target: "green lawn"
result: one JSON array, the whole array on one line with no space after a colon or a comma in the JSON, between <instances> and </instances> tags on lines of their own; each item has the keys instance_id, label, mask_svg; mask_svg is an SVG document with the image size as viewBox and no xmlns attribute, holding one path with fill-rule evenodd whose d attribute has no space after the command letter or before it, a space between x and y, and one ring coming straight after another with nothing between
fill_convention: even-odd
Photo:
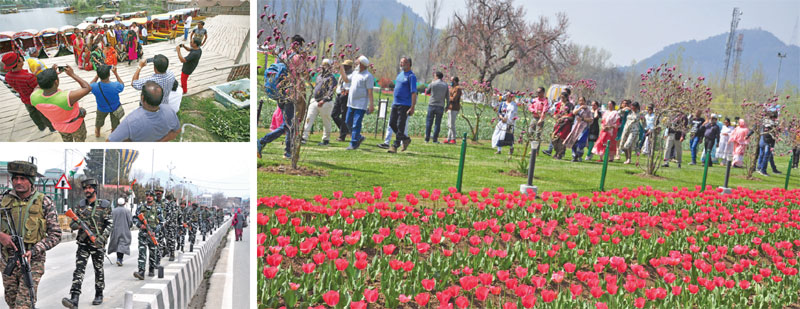
<instances>
[{"instance_id":1,"label":"green lawn","mask_svg":"<svg viewBox=\"0 0 800 309\"><path fill-rule=\"evenodd\" d=\"M301 149L301 166L326 172L328 176L293 176L263 172L262 167L289 164L288 160L281 159L283 137L265 147L262 159L258 159L258 196L286 195L309 199L316 195L330 196L332 192L340 190L349 195L357 191L371 191L373 186L382 186L385 192L397 190L402 194L416 192L421 189L445 189L456 184L460 150L460 140L458 145L425 144L420 136L412 136L413 141L408 151L404 153L390 154L374 145L382 141L369 134L362 147L355 151L345 151L347 143L334 141L327 147L315 146L321 138L320 133L310 136L310 142ZM526 178L501 174L517 168L521 157L519 146L512 160L509 160L507 148L502 155L495 155L487 140L478 144L469 144L467 148L463 185L465 191L501 186L516 191ZM602 164L594 162L575 163L555 160L543 155L537 158L534 185L538 186L540 191L558 191L588 194L598 189ZM701 184L703 169L701 165L689 167L689 151L684 153L684 167L678 170L673 162L672 167L659 169L659 179L644 176L640 168L615 162L609 164L605 189L649 185L662 190L671 190L673 186L693 188ZM784 174L765 177L756 175L759 180L744 180L745 170L733 168L730 185L734 187L741 186L756 189L783 187L788 163L788 156L776 157L776 165ZM708 184L715 187L723 184L725 171L723 167L716 166L709 169ZM789 188L798 188L800 184L800 171L794 169L790 179ZM259 128L259 135L266 133L265 129Z\"/></svg>"},{"instance_id":2,"label":"green lawn","mask_svg":"<svg viewBox=\"0 0 800 309\"><path fill-rule=\"evenodd\" d=\"M250 132L249 131L249 108L240 109L236 108L227 108L218 103L214 102L214 98L213 93L206 92L183 98L180 111L177 114L182 125L187 124L191 124L191 126L187 125L181 135L182 141L201 142L240 142L249 141Z\"/></svg>"}]
</instances>

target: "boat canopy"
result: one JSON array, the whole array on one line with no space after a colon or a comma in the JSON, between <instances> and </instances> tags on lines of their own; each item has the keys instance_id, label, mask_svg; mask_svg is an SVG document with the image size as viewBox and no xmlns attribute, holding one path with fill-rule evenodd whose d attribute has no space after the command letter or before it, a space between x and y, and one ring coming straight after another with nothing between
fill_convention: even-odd
<instances>
[{"instance_id":1,"label":"boat canopy","mask_svg":"<svg viewBox=\"0 0 800 309\"><path fill-rule=\"evenodd\" d=\"M84 20L84 22L89 23L93 23L100 17L94 16L89 16L91 17L86 17Z\"/></svg>"},{"instance_id":2,"label":"boat canopy","mask_svg":"<svg viewBox=\"0 0 800 309\"><path fill-rule=\"evenodd\" d=\"M25 30L15 33L13 37L14 38L27 38L35 36L36 33L38 33L38 31L33 29L27 29L29 30Z\"/></svg>"},{"instance_id":3,"label":"boat canopy","mask_svg":"<svg viewBox=\"0 0 800 309\"><path fill-rule=\"evenodd\" d=\"M55 35L60 31L56 28L48 28L40 31L37 35L38 36L50 36Z\"/></svg>"}]
</instances>

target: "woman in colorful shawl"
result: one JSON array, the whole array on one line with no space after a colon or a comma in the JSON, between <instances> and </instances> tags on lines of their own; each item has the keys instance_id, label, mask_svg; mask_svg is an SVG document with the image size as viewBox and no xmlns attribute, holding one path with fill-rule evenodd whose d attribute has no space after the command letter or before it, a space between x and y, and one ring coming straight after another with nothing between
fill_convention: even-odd
<instances>
[{"instance_id":1,"label":"woman in colorful shawl","mask_svg":"<svg viewBox=\"0 0 800 309\"><path fill-rule=\"evenodd\" d=\"M569 134L573 124L575 117L572 112L575 106L568 100L569 94L566 92L562 92L561 99L562 104L559 113L561 116L557 119L552 137L552 141L554 150L553 158L562 159L565 153L566 148L564 142Z\"/></svg>"},{"instance_id":2,"label":"woman in colorful shawl","mask_svg":"<svg viewBox=\"0 0 800 309\"><path fill-rule=\"evenodd\" d=\"M103 52L101 48L100 48L96 45L92 45L91 48L91 62L94 70L97 70L100 66L105 64L105 62Z\"/></svg>"},{"instance_id":3,"label":"woman in colorful shawl","mask_svg":"<svg viewBox=\"0 0 800 309\"><path fill-rule=\"evenodd\" d=\"M616 138L620 121L618 111L615 110L617 104L613 101L609 101L607 111L602 114L601 130L597 141L594 146L592 152L602 157L606 150L609 150L609 156L612 162L616 152ZM606 142L609 143L608 149L606 149Z\"/></svg>"},{"instance_id":4,"label":"woman in colorful shawl","mask_svg":"<svg viewBox=\"0 0 800 309\"><path fill-rule=\"evenodd\" d=\"M732 166L739 168L743 167L743 159L747 146L749 143L748 138L749 130L744 119L739 119L739 124L730 134L729 141L732 145L733 149L733 159Z\"/></svg>"},{"instance_id":5,"label":"woman in colorful shawl","mask_svg":"<svg viewBox=\"0 0 800 309\"><path fill-rule=\"evenodd\" d=\"M593 120L593 114L591 108L587 103L586 98L582 96L578 100L579 105L574 108L572 113L574 117L574 122L571 129L564 142L565 148L572 148L573 163L582 160L583 150L588 139L588 129Z\"/></svg>"},{"instance_id":6,"label":"woman in colorful shawl","mask_svg":"<svg viewBox=\"0 0 800 309\"><path fill-rule=\"evenodd\" d=\"M88 45L85 45L83 49L82 55L83 59L83 66L81 67L84 71L85 70L89 71L93 69L91 61L91 56L90 52L89 47Z\"/></svg>"},{"instance_id":7,"label":"woman in colorful shawl","mask_svg":"<svg viewBox=\"0 0 800 309\"><path fill-rule=\"evenodd\" d=\"M640 131L642 128L642 124L640 110L640 106L638 102L633 102L631 106L622 111L627 111L626 119L627 117L626 125L621 136L622 136L620 143L621 148L625 154L626 158L625 164L630 164L632 156L639 144Z\"/></svg>"}]
</instances>

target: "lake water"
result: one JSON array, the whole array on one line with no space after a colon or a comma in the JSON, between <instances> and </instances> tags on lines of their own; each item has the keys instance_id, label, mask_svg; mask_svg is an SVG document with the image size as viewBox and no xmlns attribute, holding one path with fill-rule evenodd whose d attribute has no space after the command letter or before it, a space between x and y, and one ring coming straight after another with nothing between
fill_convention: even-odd
<instances>
[{"instance_id":1,"label":"lake water","mask_svg":"<svg viewBox=\"0 0 800 309\"><path fill-rule=\"evenodd\" d=\"M109 10L102 12L69 14L57 13L64 7L57 7L53 8L44 8L26 9L14 14L0 14L0 32L9 31L14 32L31 29L40 30L48 28L58 28L68 25L76 26L82 22L84 18L91 16L100 16L104 14L114 14L116 11ZM127 11L119 13L126 13Z\"/></svg>"}]
</instances>

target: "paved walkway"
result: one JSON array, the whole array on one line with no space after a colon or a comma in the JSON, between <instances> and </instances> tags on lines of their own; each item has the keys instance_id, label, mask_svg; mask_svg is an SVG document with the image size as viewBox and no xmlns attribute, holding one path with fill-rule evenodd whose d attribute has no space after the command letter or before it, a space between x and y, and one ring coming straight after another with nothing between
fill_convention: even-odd
<instances>
[{"instance_id":1,"label":"paved walkway","mask_svg":"<svg viewBox=\"0 0 800 309\"><path fill-rule=\"evenodd\" d=\"M249 23L247 16L220 15L205 20L209 35L199 65L189 79L188 95L192 95L208 89L208 87L226 82L230 68L220 70L214 69L231 66L248 31ZM59 133L52 133L46 129L42 133L33 123L21 101L8 85L1 85L0 90L0 142L12 141L17 142L33 141L38 142L61 142ZM119 96L126 115L130 114L134 109L139 107L140 93L130 86L137 65L132 63L129 67L126 62L118 64L118 72L126 88ZM91 93L79 101L80 106L87 110L86 122L87 132L86 142L101 142L106 140L111 131L110 118L107 118L100 137L95 137L96 100ZM163 54L169 58L169 69L180 79L181 64L174 49L177 45L183 43L182 38L178 38L175 43L163 42L155 43L143 46L144 58L150 58L157 54ZM42 60L48 67L54 64L62 65L67 64L75 68L74 56L70 55ZM60 90L73 90L78 88L78 84L68 76L60 73ZM95 75L94 71L75 70L84 81L91 82ZM147 65L140 74L141 79L153 74L153 65ZM239 63L247 63L249 59L249 48ZM187 54L184 49L183 56ZM115 80L112 74L111 80Z\"/></svg>"}]
</instances>

